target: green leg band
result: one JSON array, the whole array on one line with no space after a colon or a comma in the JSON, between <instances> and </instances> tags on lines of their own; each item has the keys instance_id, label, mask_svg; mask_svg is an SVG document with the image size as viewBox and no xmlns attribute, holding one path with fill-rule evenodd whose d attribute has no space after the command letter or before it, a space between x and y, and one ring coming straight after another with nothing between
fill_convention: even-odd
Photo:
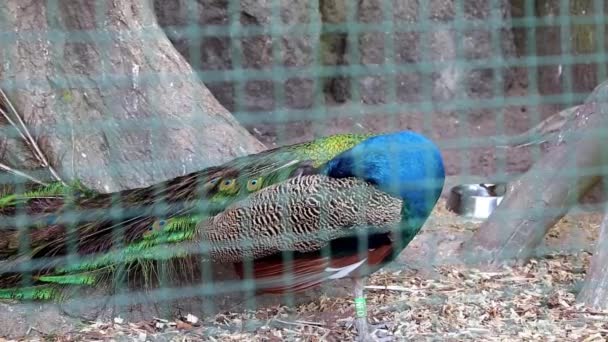
<instances>
[{"instance_id":1,"label":"green leg band","mask_svg":"<svg viewBox=\"0 0 608 342\"><path fill-rule=\"evenodd\" d=\"M363 297L358 297L354 299L355 303L355 307L356 317L360 318L362 317L366 317L367 313L366 303L366 299Z\"/></svg>"}]
</instances>

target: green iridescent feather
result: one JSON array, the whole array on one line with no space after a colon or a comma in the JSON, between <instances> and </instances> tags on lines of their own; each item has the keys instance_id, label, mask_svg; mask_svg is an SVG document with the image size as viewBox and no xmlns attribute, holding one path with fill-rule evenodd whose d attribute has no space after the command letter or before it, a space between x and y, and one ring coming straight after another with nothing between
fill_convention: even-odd
<instances>
[{"instance_id":1,"label":"green iridescent feather","mask_svg":"<svg viewBox=\"0 0 608 342\"><path fill-rule=\"evenodd\" d=\"M156 273L157 264L182 260L192 254L191 249L179 247L193 238L196 224L204 216L216 214L234 202L244 198L250 194L299 174L315 173L317 169L340 153L354 146L372 135L368 134L343 134L318 139L310 142L277 148L253 155L237 158L220 166L210 168L143 189L130 190L115 194L99 194L88 190L77 183L68 187L56 183L18 195L12 194L0 198L0 213L9 214L17 204L41 213L42 217L60 217L65 207L72 211L95 209L109 209L117 205L125 207L151 207L158 202L166 203L166 214L159 216L145 212L134 217L124 218L122 222L111 222L102 212L91 221L80 223L76 230L83 238L78 242L81 253L76 263L52 265L34 276L35 286L20 289L18 278L13 274L6 276L0 265L0 298L30 300L48 300L61 298L61 285L76 285L89 286L108 281L111 286L115 271L120 264L127 270L139 270L141 279L152 279ZM30 228L36 232L31 234L32 250L37 254L25 257L56 257L68 244L68 236L54 225L46 226L39 221ZM114 247L112 231L116 228L122 228L129 240L123 248ZM25 256L18 255L18 249L0 251L0 255L10 255L17 260ZM52 228L59 232L44 234ZM15 238L16 233L5 238Z\"/></svg>"},{"instance_id":2,"label":"green iridescent feather","mask_svg":"<svg viewBox=\"0 0 608 342\"><path fill-rule=\"evenodd\" d=\"M21 300L25 301L30 300L44 301L49 300L54 300L61 299L62 295L61 296L62 291L56 286L42 285L32 287L18 288L0 289L0 299Z\"/></svg>"}]
</instances>

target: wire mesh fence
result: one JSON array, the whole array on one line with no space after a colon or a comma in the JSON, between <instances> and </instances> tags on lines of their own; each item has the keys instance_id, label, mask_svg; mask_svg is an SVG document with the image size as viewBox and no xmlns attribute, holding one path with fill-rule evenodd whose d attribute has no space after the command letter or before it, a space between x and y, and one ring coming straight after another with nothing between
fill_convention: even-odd
<instances>
[{"instance_id":1,"label":"wire mesh fence","mask_svg":"<svg viewBox=\"0 0 608 342\"><path fill-rule=\"evenodd\" d=\"M449 265L455 248L444 240L483 241L473 233L480 226L444 209L452 186L465 183L505 183L506 188L538 161L547 161L563 140L605 140L606 130L601 124L603 94L598 87L596 107L578 107L606 77L607 9L603 0L489 1L467 0L409 0L229 1L195 0L114 3L103 1L36 1L27 6L11 0L0 7L0 87L6 94L0 100L3 115L0 214L0 298L35 321L49 317L37 312L40 302L60 302L67 312L89 318L110 307L110 316L152 317L187 312L210 315L222 310L250 310L270 301L257 295L262 287L275 290L271 300L293 305L317 299L318 293L335 293L335 280L368 266L375 271L372 259L381 258L394 273L371 272L374 286L399 283L391 288L414 295L428 288L406 289L402 285L421 275L408 273L413 268L432 269ZM510 206L489 219L506 226L524 217L541 225L569 211L580 188L565 193L563 201L550 198L563 194L538 188L527 199L547 206ZM591 249L589 241L595 239L598 223L585 219L560 221L557 236L529 238L568 255ZM601 152L587 149L560 164L557 174L541 167L538 184L604 174ZM400 130L420 131L441 148L442 167L435 161L434 147L410 137L393 144L367 143L376 134ZM436 176L445 169L444 197L437 202ZM546 296L571 284L562 279L558 285L534 289ZM385 155L387 170L356 169L355 164L382 163ZM388 223L403 230L396 241L383 230ZM387 309L373 298L373 317L381 310L402 313L407 309ZM568 273L587 262L578 257L565 263ZM318 176L361 178L348 184ZM514 287L507 298L516 306L519 287ZM302 295L295 291L315 282L321 283ZM247 316L256 330L260 317ZM404 320L419 322L422 318L399 316ZM484 298L466 298L485 306ZM365 307L357 296L357 312ZM308 180L293 184L295 175ZM587 211L603 212L600 204ZM401 251L416 235L411 248ZM281 146L306 142L284 150ZM441 289L428 295L442 297ZM318 309L336 314L340 309ZM416 187L405 191L408 180ZM603 200L587 196L596 205Z\"/></svg>"}]
</instances>

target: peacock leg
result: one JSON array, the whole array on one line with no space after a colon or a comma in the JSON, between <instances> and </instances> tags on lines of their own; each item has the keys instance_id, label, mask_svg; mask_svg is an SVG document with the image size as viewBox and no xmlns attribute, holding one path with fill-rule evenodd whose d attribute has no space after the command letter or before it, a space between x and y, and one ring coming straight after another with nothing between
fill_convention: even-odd
<instances>
[{"instance_id":1,"label":"peacock leg","mask_svg":"<svg viewBox=\"0 0 608 342\"><path fill-rule=\"evenodd\" d=\"M355 313L356 315L355 324L358 334L357 342L391 342L395 340L392 336L378 337L374 338L370 332L375 330L387 332L387 328L386 324L370 325L367 321L367 311L364 293L364 289L366 282L366 278L354 278L353 280L355 288Z\"/></svg>"},{"instance_id":2,"label":"peacock leg","mask_svg":"<svg viewBox=\"0 0 608 342\"><path fill-rule=\"evenodd\" d=\"M357 341L362 342L369 342L374 341L370 333L368 324L367 319L367 311L365 297L364 293L364 289L366 282L366 278L353 278L355 290L354 296L355 306L355 312L356 316L355 321L355 326L357 330L358 334Z\"/></svg>"}]
</instances>

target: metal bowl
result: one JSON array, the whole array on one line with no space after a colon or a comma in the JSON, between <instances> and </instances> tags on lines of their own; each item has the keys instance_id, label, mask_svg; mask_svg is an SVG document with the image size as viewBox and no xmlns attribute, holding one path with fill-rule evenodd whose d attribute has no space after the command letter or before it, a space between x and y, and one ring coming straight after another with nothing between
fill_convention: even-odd
<instances>
[{"instance_id":1,"label":"metal bowl","mask_svg":"<svg viewBox=\"0 0 608 342\"><path fill-rule=\"evenodd\" d=\"M506 184L464 184L452 188L446 205L447 209L467 218L482 219L487 219L494 210L501 202L506 192Z\"/></svg>"}]
</instances>

